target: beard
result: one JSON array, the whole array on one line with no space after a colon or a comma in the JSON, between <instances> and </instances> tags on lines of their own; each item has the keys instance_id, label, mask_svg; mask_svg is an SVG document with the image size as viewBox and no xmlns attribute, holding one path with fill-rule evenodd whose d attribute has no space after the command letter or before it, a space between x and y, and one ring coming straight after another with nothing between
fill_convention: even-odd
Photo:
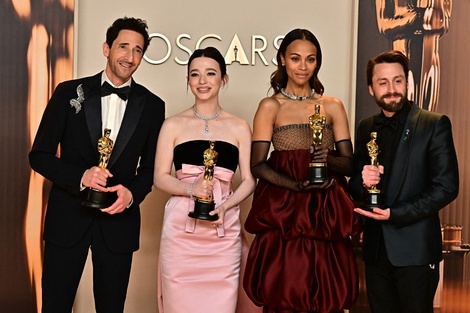
<instances>
[{"instance_id":1,"label":"beard","mask_svg":"<svg viewBox=\"0 0 470 313\"><path fill-rule=\"evenodd\" d=\"M383 95L379 98L375 98L376 103L380 106L379 107L388 112L395 112L399 111L408 100L405 95L397 92L393 92L395 93L388 93ZM400 97L400 101L385 102L386 97L392 97L390 96L396 97Z\"/></svg>"}]
</instances>

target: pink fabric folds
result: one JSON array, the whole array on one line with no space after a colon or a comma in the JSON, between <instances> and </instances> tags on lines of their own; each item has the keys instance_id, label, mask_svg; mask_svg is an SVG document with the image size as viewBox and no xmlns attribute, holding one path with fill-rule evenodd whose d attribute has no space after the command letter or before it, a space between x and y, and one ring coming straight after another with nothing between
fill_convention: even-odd
<instances>
[{"instance_id":1,"label":"pink fabric folds","mask_svg":"<svg viewBox=\"0 0 470 313\"><path fill-rule=\"evenodd\" d=\"M158 304L160 313L179 313L183 312L202 313L210 312L225 313L250 313L259 310L247 297L240 285L240 278L243 273L247 250L246 242L241 235L242 231L239 217L240 209L238 205L227 210L224 219L224 225L216 229L210 221L189 218L187 213L193 209L194 203L188 197L178 196L172 196L168 201L165 208L159 258L158 287ZM232 195L231 182L234 173L224 168L214 167L214 198L217 207ZM176 177L183 181L190 183L200 178L203 174L204 167L183 164L182 169L176 172Z\"/></svg>"},{"instance_id":2,"label":"pink fabric folds","mask_svg":"<svg viewBox=\"0 0 470 313\"><path fill-rule=\"evenodd\" d=\"M231 190L231 180L234 174L231 170L216 166L214 169L213 181L214 181L213 197L216 207L228 198L233 193ZM201 178L204 173L204 166L199 166L186 164L182 164L182 169L176 172L176 177L182 181L193 182ZM196 226L196 220L188 216L186 220L186 224L185 231L193 234ZM225 236L225 232L224 225L219 225L217 228L217 232L219 237ZM188 208L188 213L194 209L194 202L190 200Z\"/></svg>"}]
</instances>

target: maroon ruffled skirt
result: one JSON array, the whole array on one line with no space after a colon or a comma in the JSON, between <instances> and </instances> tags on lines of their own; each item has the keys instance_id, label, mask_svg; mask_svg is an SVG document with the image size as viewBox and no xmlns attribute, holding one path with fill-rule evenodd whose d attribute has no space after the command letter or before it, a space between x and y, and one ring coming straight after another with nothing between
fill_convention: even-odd
<instances>
[{"instance_id":1,"label":"maroon ruffled skirt","mask_svg":"<svg viewBox=\"0 0 470 313\"><path fill-rule=\"evenodd\" d=\"M245 223L245 230L256 235L249 252L244 279L244 287L251 300L256 304L264 307L264 313L280 313L295 312L322 313L339 312L352 306L358 295L359 283L355 255L350 237L361 232L361 218L353 211L354 205L347 192L345 178L330 172L329 176L336 179L336 184L328 189L319 189L312 192L295 192L260 180L255 191L252 207ZM268 163L275 171L283 173L299 181L307 179L308 172L307 168L310 156L307 150L272 151Z\"/></svg>"}]
</instances>

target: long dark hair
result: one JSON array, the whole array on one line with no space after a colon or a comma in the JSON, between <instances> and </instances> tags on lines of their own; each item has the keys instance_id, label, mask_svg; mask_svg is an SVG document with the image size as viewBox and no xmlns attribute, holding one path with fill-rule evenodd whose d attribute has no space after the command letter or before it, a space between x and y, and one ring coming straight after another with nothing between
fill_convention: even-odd
<instances>
[{"instance_id":1,"label":"long dark hair","mask_svg":"<svg viewBox=\"0 0 470 313\"><path fill-rule=\"evenodd\" d=\"M317 64L315 68L312 76L309 81L310 87L314 89L316 93L323 94L324 90L324 87L318 78L318 73L321 67L322 61L322 53L320 45L317 39L309 30L303 29L294 29L287 34L282 41L277 53L276 60L277 58L277 69L271 75L270 83L273 90L275 94L279 92L281 88L285 88L287 84L288 78L285 66L282 66L281 55L284 57L288 46L295 40L308 40L316 47L317 51L317 57L316 55Z\"/></svg>"}]
</instances>

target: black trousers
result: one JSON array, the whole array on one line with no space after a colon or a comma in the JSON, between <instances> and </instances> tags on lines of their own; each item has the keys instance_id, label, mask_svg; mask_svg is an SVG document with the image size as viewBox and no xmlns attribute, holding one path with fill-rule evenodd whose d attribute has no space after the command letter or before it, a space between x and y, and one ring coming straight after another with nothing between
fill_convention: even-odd
<instances>
[{"instance_id":1,"label":"black trousers","mask_svg":"<svg viewBox=\"0 0 470 313\"><path fill-rule=\"evenodd\" d=\"M132 260L132 253L124 254L117 254L109 251L104 242L99 222L95 220L82 240L72 247L64 248L45 242L44 261L42 281L42 298L43 304L42 313L68 313L72 311L73 304L89 250L91 247L93 268L93 288L96 313L114 313L123 312L127 292Z\"/></svg>"},{"instance_id":2,"label":"black trousers","mask_svg":"<svg viewBox=\"0 0 470 313\"><path fill-rule=\"evenodd\" d=\"M392 265L388 259L383 241L382 240L380 245L378 259L375 264L366 264L365 270L366 274L366 285L370 308L372 313L432 313L434 296L439 282L439 264L429 264L418 266L397 267Z\"/></svg>"}]
</instances>

